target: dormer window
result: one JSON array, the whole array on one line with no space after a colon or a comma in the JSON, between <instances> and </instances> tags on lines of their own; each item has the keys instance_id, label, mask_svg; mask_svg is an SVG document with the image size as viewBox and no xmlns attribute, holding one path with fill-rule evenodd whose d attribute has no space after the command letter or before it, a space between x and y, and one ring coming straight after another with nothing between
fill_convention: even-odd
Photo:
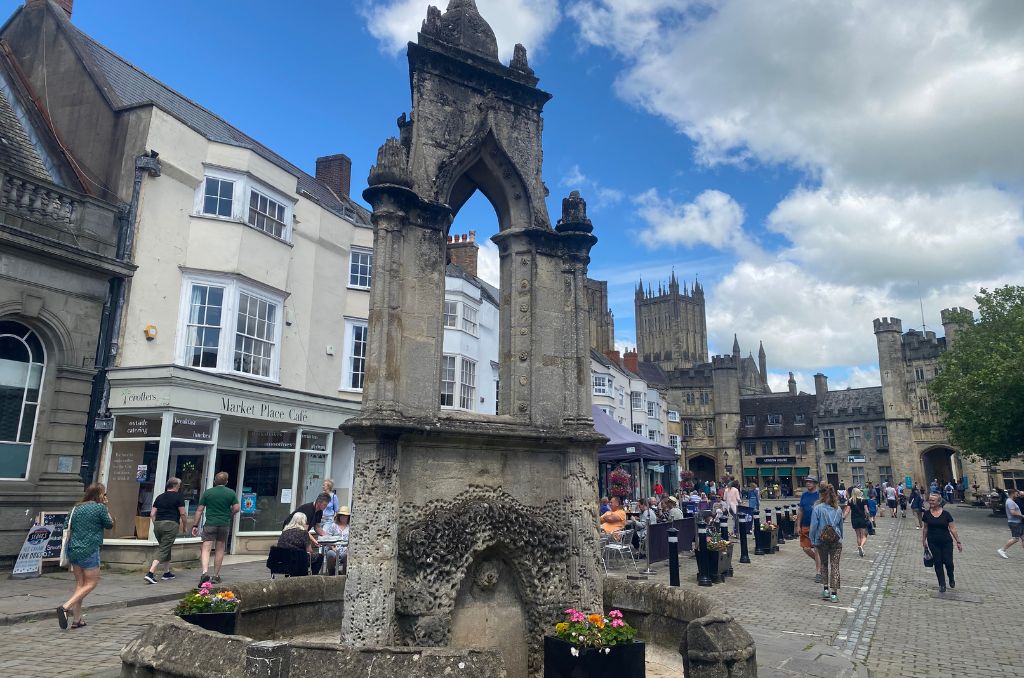
<instances>
[{"instance_id":1,"label":"dormer window","mask_svg":"<svg viewBox=\"0 0 1024 678\"><path fill-rule=\"evenodd\" d=\"M292 202L286 196L257 181L249 175L217 168L208 168L196 198L195 215L240 222L285 242L291 242Z\"/></svg>"}]
</instances>

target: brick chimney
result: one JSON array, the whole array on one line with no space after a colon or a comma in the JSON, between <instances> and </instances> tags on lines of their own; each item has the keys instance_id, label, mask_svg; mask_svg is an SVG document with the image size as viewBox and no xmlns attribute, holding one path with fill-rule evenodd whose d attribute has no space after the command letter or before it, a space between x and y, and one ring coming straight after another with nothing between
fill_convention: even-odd
<instances>
[{"instance_id":1,"label":"brick chimney","mask_svg":"<svg viewBox=\"0 0 1024 678\"><path fill-rule=\"evenodd\" d=\"M605 356L617 366L622 366L622 358L620 352L616 350L605 351Z\"/></svg>"},{"instance_id":2,"label":"brick chimney","mask_svg":"<svg viewBox=\"0 0 1024 678\"><path fill-rule=\"evenodd\" d=\"M475 240L476 230L470 230L468 234L454 235L449 235L447 241L447 263L455 264L474 277L478 276L478 258L479 248Z\"/></svg>"},{"instance_id":3,"label":"brick chimney","mask_svg":"<svg viewBox=\"0 0 1024 678\"><path fill-rule=\"evenodd\" d=\"M351 160L345 153L316 158L316 179L336 193L340 197L350 197L351 181ZM70 4L71 0L65 0Z\"/></svg>"},{"instance_id":4,"label":"brick chimney","mask_svg":"<svg viewBox=\"0 0 1024 678\"><path fill-rule=\"evenodd\" d=\"M638 353L635 351L627 351L623 356L623 366L628 370L636 374L639 374L638 359Z\"/></svg>"},{"instance_id":5,"label":"brick chimney","mask_svg":"<svg viewBox=\"0 0 1024 678\"><path fill-rule=\"evenodd\" d=\"M818 373L814 375L815 387L815 394L820 397L828 392L828 377L822 373Z\"/></svg>"}]
</instances>

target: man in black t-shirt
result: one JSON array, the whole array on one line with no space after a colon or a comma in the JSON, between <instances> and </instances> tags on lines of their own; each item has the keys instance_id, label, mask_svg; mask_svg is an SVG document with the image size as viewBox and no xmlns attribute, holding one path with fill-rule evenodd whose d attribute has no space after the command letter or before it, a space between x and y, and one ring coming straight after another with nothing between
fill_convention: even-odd
<instances>
[{"instance_id":1,"label":"man in black t-shirt","mask_svg":"<svg viewBox=\"0 0 1024 678\"><path fill-rule=\"evenodd\" d=\"M171 569L171 550L178 534L185 532L186 511L184 498L179 491L181 484L180 478L170 477L165 485L166 491L155 499L149 515L153 521L153 532L159 544L157 556L144 578L148 584L157 584L156 571L162 561L167 568L161 578L164 582L176 578Z\"/></svg>"},{"instance_id":2,"label":"man in black t-shirt","mask_svg":"<svg viewBox=\"0 0 1024 678\"><path fill-rule=\"evenodd\" d=\"M321 526L323 510L330 503L331 497L326 493L321 493L314 502L307 503L299 506L296 510L289 514L287 518L282 524L282 531L296 513L301 513L305 514L309 527L315 531L317 535L324 536L324 531Z\"/></svg>"}]
</instances>

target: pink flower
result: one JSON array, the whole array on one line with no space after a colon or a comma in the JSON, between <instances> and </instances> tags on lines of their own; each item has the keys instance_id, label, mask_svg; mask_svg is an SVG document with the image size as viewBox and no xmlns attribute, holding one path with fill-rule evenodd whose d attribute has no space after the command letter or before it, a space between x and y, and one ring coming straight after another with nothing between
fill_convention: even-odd
<instances>
[{"instance_id":1,"label":"pink flower","mask_svg":"<svg viewBox=\"0 0 1024 678\"><path fill-rule=\"evenodd\" d=\"M574 608L570 608L565 610L565 613L571 615L576 613L577 612Z\"/></svg>"},{"instance_id":2,"label":"pink flower","mask_svg":"<svg viewBox=\"0 0 1024 678\"><path fill-rule=\"evenodd\" d=\"M621 619L623 616L620 610L613 610L608 613L609 617L613 619Z\"/></svg>"},{"instance_id":3,"label":"pink flower","mask_svg":"<svg viewBox=\"0 0 1024 678\"><path fill-rule=\"evenodd\" d=\"M611 625L613 628L617 628L622 627L626 624L620 619L618 618L612 620Z\"/></svg>"},{"instance_id":4,"label":"pink flower","mask_svg":"<svg viewBox=\"0 0 1024 678\"><path fill-rule=\"evenodd\" d=\"M574 610L574 613L570 615L570 621L575 623L584 622L586 621L586 616L582 613Z\"/></svg>"}]
</instances>

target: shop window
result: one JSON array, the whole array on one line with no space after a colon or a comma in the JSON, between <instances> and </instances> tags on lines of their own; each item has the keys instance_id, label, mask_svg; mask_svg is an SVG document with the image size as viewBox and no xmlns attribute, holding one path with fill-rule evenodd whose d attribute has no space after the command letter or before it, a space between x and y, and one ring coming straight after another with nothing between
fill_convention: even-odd
<instances>
[{"instance_id":1,"label":"shop window","mask_svg":"<svg viewBox=\"0 0 1024 678\"><path fill-rule=\"evenodd\" d=\"M364 384L368 343L368 326L365 320L347 319L345 331L345 356L343 362L343 372L341 390L348 391L362 391Z\"/></svg>"},{"instance_id":2,"label":"shop window","mask_svg":"<svg viewBox=\"0 0 1024 678\"><path fill-rule=\"evenodd\" d=\"M156 474L159 451L159 440L162 430L162 415L128 415L115 417L115 423L107 466L106 481L108 500L108 510L115 522L114 529L105 532L107 538L132 539L149 537L149 514L155 494L163 491L162 482L158 484ZM187 508L194 513L194 503Z\"/></svg>"},{"instance_id":3,"label":"shop window","mask_svg":"<svg viewBox=\"0 0 1024 678\"><path fill-rule=\"evenodd\" d=\"M45 358L42 343L30 328L12 321L2 321L0 325L0 478L15 479L24 479L27 473L40 399Z\"/></svg>"},{"instance_id":4,"label":"shop window","mask_svg":"<svg viewBox=\"0 0 1024 678\"><path fill-rule=\"evenodd\" d=\"M179 335L179 363L187 366L223 372L231 372L273 380L277 379L281 330L280 319L283 297L259 291L232 278L187 276L184 281L182 320Z\"/></svg>"},{"instance_id":5,"label":"shop window","mask_svg":"<svg viewBox=\"0 0 1024 678\"><path fill-rule=\"evenodd\" d=\"M349 287L352 288L366 290L370 289L372 281L372 269L373 255L372 251L353 248L350 255L350 266Z\"/></svg>"},{"instance_id":6,"label":"shop window","mask_svg":"<svg viewBox=\"0 0 1024 678\"><path fill-rule=\"evenodd\" d=\"M293 469L297 432L292 431L248 431L247 438L242 487L242 493L252 496L255 511L243 515L239 531L280 531L283 523L291 512L293 501Z\"/></svg>"}]
</instances>

